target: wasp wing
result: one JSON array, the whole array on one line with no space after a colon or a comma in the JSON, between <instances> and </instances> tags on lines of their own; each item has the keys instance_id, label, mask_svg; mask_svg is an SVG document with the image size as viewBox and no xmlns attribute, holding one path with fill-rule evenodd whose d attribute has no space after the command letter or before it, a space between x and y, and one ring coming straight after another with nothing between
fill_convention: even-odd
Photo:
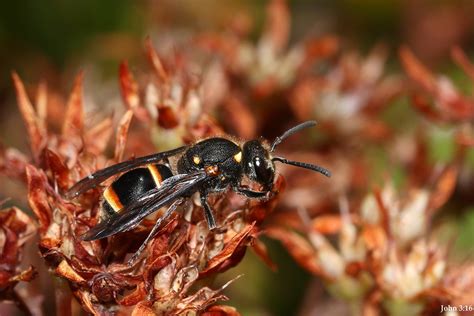
<instances>
[{"instance_id":1,"label":"wasp wing","mask_svg":"<svg viewBox=\"0 0 474 316\"><path fill-rule=\"evenodd\" d=\"M173 156L185 150L189 146L183 146L172 150L158 153L121 162L100 170L82 179L73 186L65 193L65 197L69 198L73 198L86 191L96 186L111 177L117 174L126 172L140 166L159 162L168 157Z\"/></svg>"},{"instance_id":2,"label":"wasp wing","mask_svg":"<svg viewBox=\"0 0 474 316\"><path fill-rule=\"evenodd\" d=\"M145 193L132 203L122 209L117 213L111 216L100 223L81 236L82 240L90 241L104 238L117 233L131 229L138 224L147 216L162 207L177 200L179 198L186 194L191 194L195 192L197 187L205 181L208 175L203 171L194 173L177 175L167 179L163 182L161 187L153 189Z\"/></svg>"}]
</instances>

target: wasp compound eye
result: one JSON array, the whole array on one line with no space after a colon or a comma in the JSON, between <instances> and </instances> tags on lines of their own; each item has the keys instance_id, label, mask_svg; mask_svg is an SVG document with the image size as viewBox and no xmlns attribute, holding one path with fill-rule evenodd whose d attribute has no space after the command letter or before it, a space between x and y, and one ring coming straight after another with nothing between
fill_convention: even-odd
<instances>
[{"instance_id":1,"label":"wasp compound eye","mask_svg":"<svg viewBox=\"0 0 474 316\"><path fill-rule=\"evenodd\" d=\"M261 183L267 186L271 184L273 181L274 176L274 172L273 169L269 163L263 159L259 157L255 157L253 160L254 167L256 175L256 180Z\"/></svg>"}]
</instances>

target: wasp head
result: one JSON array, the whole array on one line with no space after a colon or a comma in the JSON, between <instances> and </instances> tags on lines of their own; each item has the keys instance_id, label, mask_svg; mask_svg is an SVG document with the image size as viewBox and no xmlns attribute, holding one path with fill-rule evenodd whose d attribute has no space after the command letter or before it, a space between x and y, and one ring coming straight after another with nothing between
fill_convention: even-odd
<instances>
[{"instance_id":1,"label":"wasp head","mask_svg":"<svg viewBox=\"0 0 474 316\"><path fill-rule=\"evenodd\" d=\"M269 150L265 148L261 141L257 140L252 140L245 143L243 147L243 160L244 172L250 179L259 183L263 185L266 190L270 190L272 186L274 178L275 172L274 164L269 154Z\"/></svg>"}]
</instances>

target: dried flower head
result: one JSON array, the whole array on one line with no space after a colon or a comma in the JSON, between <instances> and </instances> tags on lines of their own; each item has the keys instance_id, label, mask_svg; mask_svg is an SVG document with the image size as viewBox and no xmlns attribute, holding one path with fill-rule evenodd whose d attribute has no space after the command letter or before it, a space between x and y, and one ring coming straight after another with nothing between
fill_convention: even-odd
<instances>
[{"instance_id":1,"label":"dried flower head","mask_svg":"<svg viewBox=\"0 0 474 316\"><path fill-rule=\"evenodd\" d=\"M289 104L296 103L295 108L299 107L299 102L306 98L301 93L309 90L314 78L312 74L313 66L324 62L336 53L339 47L338 39L333 36L326 36L319 38L310 38L302 41L289 48L290 14L286 1L280 0L269 1L267 6L265 23L263 32L256 43L252 43L248 35L248 27L244 31L239 27L232 28L226 32L197 34L196 39L197 45L218 56L220 73L224 74L227 93L215 102L221 103L220 110L225 124L234 130L237 135L247 138L255 136L259 130L264 129L271 123L279 123L269 118L282 119L278 115L283 111L288 114ZM241 114L238 120L227 114L237 111ZM235 19L239 21L243 18L239 15ZM241 25L236 22L230 26ZM265 112L261 109L273 109ZM311 116L307 116L303 118L306 120Z\"/></svg>"},{"instance_id":2,"label":"dried flower head","mask_svg":"<svg viewBox=\"0 0 474 316\"><path fill-rule=\"evenodd\" d=\"M171 148L179 147L183 142L190 142L213 135L223 133L221 129L206 112L204 105L208 103L206 83L202 83L198 75L191 71L194 67L190 65L192 61L185 55L176 55L166 58L160 57L152 45L152 41L149 37L146 41L146 51L149 63L153 71L153 75L145 74L136 79L129 69L127 62L120 64L119 75L120 86L123 99L129 111L133 112L136 118L145 124L151 132L151 139L157 147ZM134 138L133 133L128 138ZM129 142L134 144L133 140Z\"/></svg>"},{"instance_id":3,"label":"dried flower head","mask_svg":"<svg viewBox=\"0 0 474 316\"><path fill-rule=\"evenodd\" d=\"M36 271L32 265L23 271L20 267L23 250L25 243L34 236L36 228L32 221L27 215L17 208L13 207L0 210L0 300L13 300L22 309L26 312L30 311L25 303L26 297L22 297L15 287L18 282L29 282L35 277Z\"/></svg>"},{"instance_id":4,"label":"dried flower head","mask_svg":"<svg viewBox=\"0 0 474 316\"><path fill-rule=\"evenodd\" d=\"M15 166L9 172L20 177L25 169L29 203L39 223L39 247L43 258L53 272L68 281L72 292L87 312L94 314L132 313L137 314L194 314L208 311L213 315L237 315L236 310L223 306L210 306L226 297L221 292L231 281L216 290L210 288L213 276L234 266L242 259L248 246L253 244L258 235L260 223L274 207L276 198L261 203L254 201L248 203L234 194L219 196L210 201L220 228L210 232L203 217L200 203L192 199L179 208L148 246L145 257L130 266L126 264L150 230L160 212L150 216L135 229L103 240L88 242L81 240L80 236L98 223L103 215L100 206L103 187L91 189L74 200L64 198L63 193L81 178L109 164L123 160L127 152L126 146L144 145L143 140L166 131L179 144L214 133L220 129L201 111L198 87L190 86L185 75L174 76L163 68L156 53L147 41L147 48L156 77L141 90L124 62L120 68L120 82L124 101L128 109L119 121L115 135L114 157L110 160L105 154L113 129L113 122L108 118L91 127L87 125L83 109L82 74L78 76L67 104L62 104L65 114L61 131L56 133L48 129L47 106L47 91L43 88L34 108L18 75L13 74L20 109L28 131L33 158L22 155L20 160L7 149L3 158L4 166ZM134 129L131 123L133 117L137 117L143 126ZM255 242L256 247L264 258L266 252L263 244ZM277 177L275 188L277 192L281 187L282 180Z\"/></svg>"},{"instance_id":5,"label":"dried flower head","mask_svg":"<svg viewBox=\"0 0 474 316\"><path fill-rule=\"evenodd\" d=\"M453 286L446 286L446 273L448 266L446 251L433 237L429 237L432 214L445 203L453 191L456 175L455 169L448 168L441 175L432 190L415 188L403 196L397 195L392 185L387 185L381 190L368 195L362 202L357 213L349 214L349 205L345 198L341 200L341 215L322 215L311 219L304 210L300 210L303 225L290 221L284 226L282 221L267 228L266 232L269 236L280 240L285 247L300 265L315 275L323 278L330 293L360 307L366 312L384 309L392 315L421 312L429 310L441 302L453 302L460 297ZM333 245L328 235L337 235L337 247Z\"/></svg>"},{"instance_id":6,"label":"dried flower head","mask_svg":"<svg viewBox=\"0 0 474 316\"><path fill-rule=\"evenodd\" d=\"M462 145L470 146L474 145L473 138L474 140L472 123L474 120L474 102L471 97L462 94L448 77L443 75L439 76L435 76L427 67L423 65L407 47L400 48L400 57L405 70L409 76L417 84L417 89L413 89L412 94L412 104L425 118L436 123L449 123L457 129L456 138L457 142ZM473 81L474 77L474 66L460 48L456 47L452 49L452 56L454 60L465 72Z\"/></svg>"},{"instance_id":7,"label":"dried flower head","mask_svg":"<svg viewBox=\"0 0 474 316\"><path fill-rule=\"evenodd\" d=\"M303 101L291 103L292 108L299 117L303 115L314 117L323 124L327 131L333 138L344 137L346 143L363 140L380 142L388 137L392 136L392 131L382 119L381 114L392 102L396 97L400 96L404 89L401 78L397 75L385 75L385 66L388 55L387 49L382 45L376 45L369 53L366 58L355 52L345 52L340 55L335 65L329 68L328 72L313 82L311 86L302 91L295 91L294 95Z\"/></svg>"}]
</instances>

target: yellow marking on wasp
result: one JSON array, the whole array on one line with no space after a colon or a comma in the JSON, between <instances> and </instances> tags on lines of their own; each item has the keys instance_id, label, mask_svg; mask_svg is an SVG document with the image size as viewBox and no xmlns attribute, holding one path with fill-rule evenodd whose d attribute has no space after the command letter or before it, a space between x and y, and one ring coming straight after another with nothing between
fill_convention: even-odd
<instances>
[{"instance_id":1,"label":"yellow marking on wasp","mask_svg":"<svg viewBox=\"0 0 474 316\"><path fill-rule=\"evenodd\" d=\"M195 155L194 157L193 155L193 160L194 164L199 165L201 161L201 160L199 156Z\"/></svg>"},{"instance_id":2,"label":"yellow marking on wasp","mask_svg":"<svg viewBox=\"0 0 474 316\"><path fill-rule=\"evenodd\" d=\"M123 207L123 205L120 200L112 186L109 186L104 192L103 194L104 198L110 205L115 212L119 212Z\"/></svg>"},{"instance_id":3,"label":"yellow marking on wasp","mask_svg":"<svg viewBox=\"0 0 474 316\"><path fill-rule=\"evenodd\" d=\"M149 164L147 167L150 172L157 187L157 188L161 187L161 184L163 180L161 175L159 171L155 165Z\"/></svg>"},{"instance_id":4,"label":"yellow marking on wasp","mask_svg":"<svg viewBox=\"0 0 474 316\"><path fill-rule=\"evenodd\" d=\"M242 159L242 153L240 150L238 153L233 156L234 160L238 163L240 163Z\"/></svg>"}]
</instances>

